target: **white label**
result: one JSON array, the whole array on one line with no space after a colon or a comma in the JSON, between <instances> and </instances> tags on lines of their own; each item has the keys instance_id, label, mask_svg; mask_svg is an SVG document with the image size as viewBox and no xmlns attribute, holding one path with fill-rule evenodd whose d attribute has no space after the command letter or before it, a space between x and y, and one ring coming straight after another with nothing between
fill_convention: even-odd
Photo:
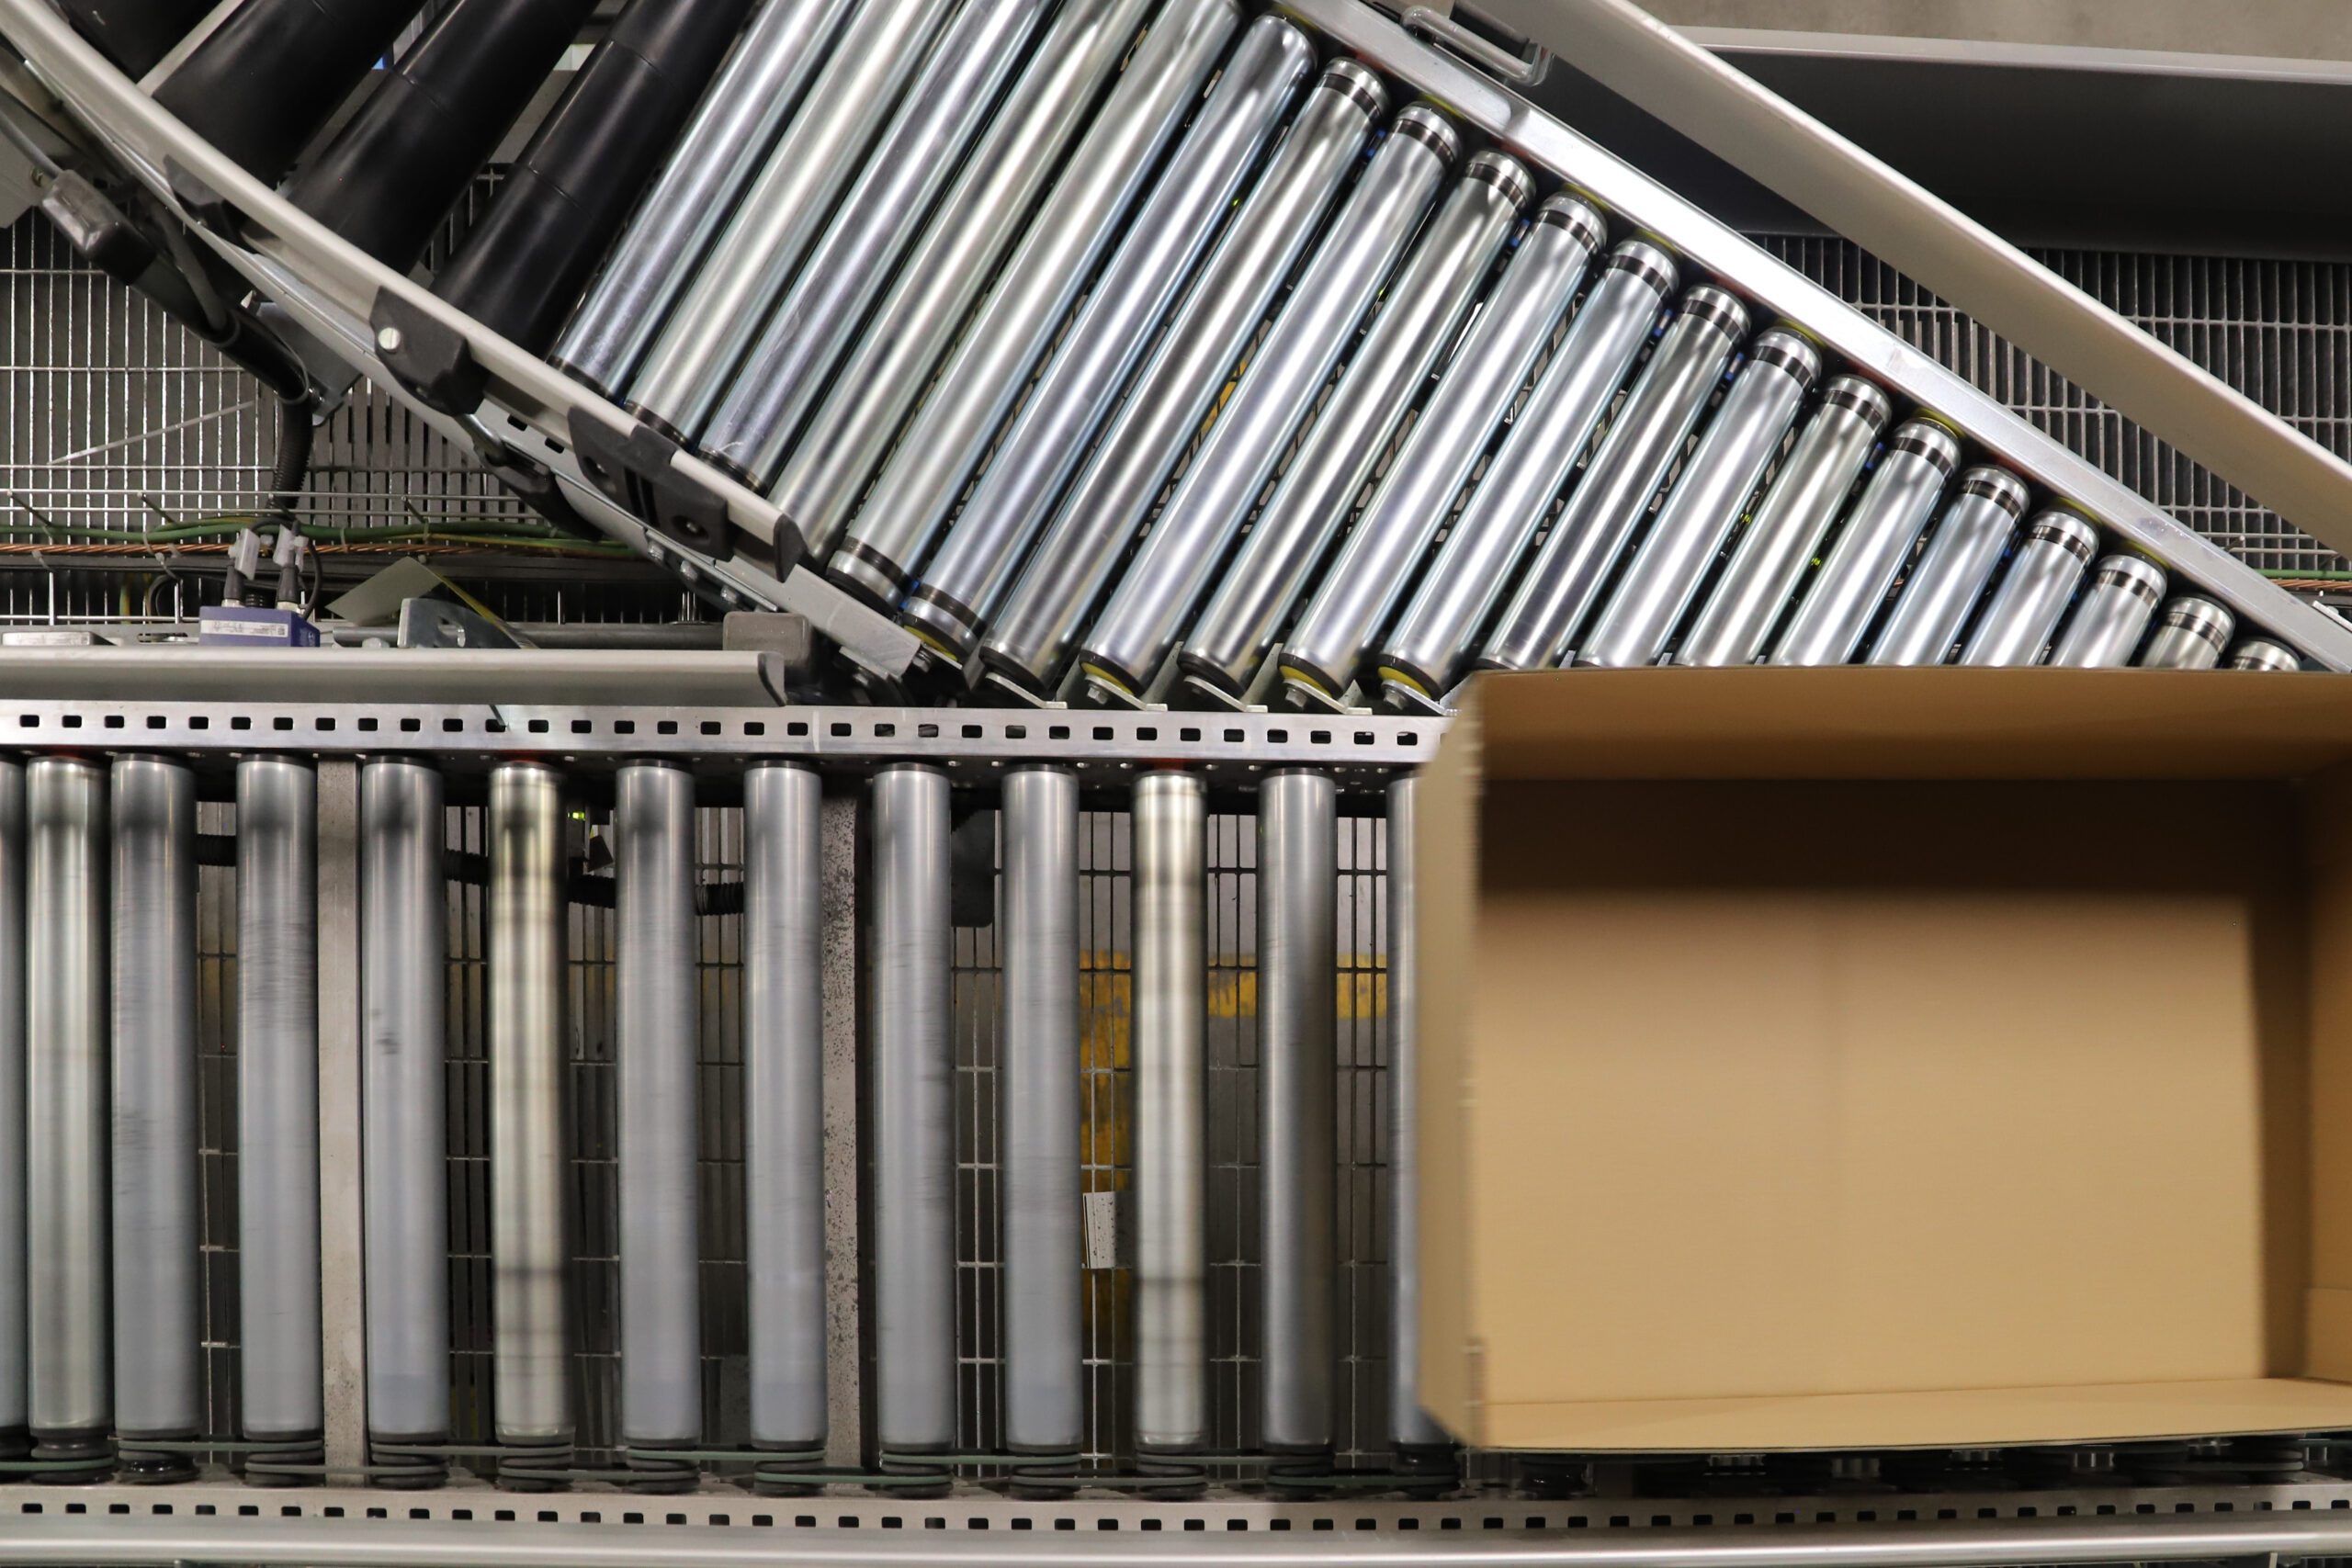
<instances>
[{"instance_id":1,"label":"white label","mask_svg":"<svg viewBox=\"0 0 2352 1568\"><path fill-rule=\"evenodd\" d=\"M1084 1265L1088 1269L1111 1269L1117 1266L1117 1192L1111 1190L1083 1193Z\"/></svg>"}]
</instances>

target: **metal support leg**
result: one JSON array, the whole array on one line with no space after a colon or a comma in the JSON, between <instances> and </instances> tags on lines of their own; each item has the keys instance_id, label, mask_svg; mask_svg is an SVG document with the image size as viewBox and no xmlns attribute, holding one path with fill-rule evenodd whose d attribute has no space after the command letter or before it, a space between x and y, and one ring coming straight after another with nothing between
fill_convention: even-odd
<instances>
[{"instance_id":1,"label":"metal support leg","mask_svg":"<svg viewBox=\"0 0 2352 1568\"><path fill-rule=\"evenodd\" d=\"M1201 778L1176 772L1155 772L1137 780L1133 805L1135 1111L1133 1175L1135 1246L1136 1444L1139 1453L1181 1452L1203 1447L1208 1437L1206 1342L1205 1152L1205 933L1204 902L1205 788Z\"/></svg>"},{"instance_id":2,"label":"metal support leg","mask_svg":"<svg viewBox=\"0 0 2352 1568\"><path fill-rule=\"evenodd\" d=\"M0 1460L20 1459L28 1451L27 1389L26 1087L25 894L26 890L25 769L14 761L0 760Z\"/></svg>"}]
</instances>

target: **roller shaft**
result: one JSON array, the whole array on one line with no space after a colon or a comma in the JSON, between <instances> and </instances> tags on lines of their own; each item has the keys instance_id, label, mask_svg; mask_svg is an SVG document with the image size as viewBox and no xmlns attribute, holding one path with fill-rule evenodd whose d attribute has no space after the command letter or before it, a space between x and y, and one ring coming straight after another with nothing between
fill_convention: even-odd
<instances>
[{"instance_id":1,"label":"roller shaft","mask_svg":"<svg viewBox=\"0 0 2352 1568\"><path fill-rule=\"evenodd\" d=\"M1272 1451L1320 1454L1331 1448L1334 1348L1337 945L1336 930L1336 784L1329 773L1301 770L1274 773L1260 787L1258 831L1258 977L1264 1303L1263 1441Z\"/></svg>"},{"instance_id":2,"label":"roller shaft","mask_svg":"<svg viewBox=\"0 0 2352 1568\"><path fill-rule=\"evenodd\" d=\"M1142 698L1327 379L1344 355L1362 320L1420 224L1460 144L1450 124L1434 109L1416 105L1400 115L1330 228L1283 310L1259 346L1198 451L1088 636L1080 660L1091 677L1131 699Z\"/></svg>"},{"instance_id":3,"label":"roller shaft","mask_svg":"<svg viewBox=\"0 0 2352 1568\"><path fill-rule=\"evenodd\" d=\"M1402 420L1458 332L1533 190L1531 179L1517 161L1492 151L1477 154L1422 229L1333 389L1201 615L1187 630L1183 667L1226 703L1238 699L1306 590Z\"/></svg>"},{"instance_id":4,"label":"roller shaft","mask_svg":"<svg viewBox=\"0 0 2352 1568\"><path fill-rule=\"evenodd\" d=\"M1058 12L996 116L839 370L798 440L771 496L801 530L812 558L820 559L834 548L872 478L1004 254L1019 240L1038 195L1059 168L1069 144L1082 130L1101 85L1115 73L1150 6L1150 0L1069 0Z\"/></svg>"},{"instance_id":5,"label":"roller shaft","mask_svg":"<svg viewBox=\"0 0 2352 1568\"><path fill-rule=\"evenodd\" d=\"M555 771L536 763L505 763L492 772L490 795L489 994L494 1416L500 1441L549 1447L568 1445L574 1432L569 1386L569 1329L566 1291L565 979L567 919L562 784Z\"/></svg>"},{"instance_id":6,"label":"roller shaft","mask_svg":"<svg viewBox=\"0 0 2352 1568\"><path fill-rule=\"evenodd\" d=\"M1024 52L1046 0L994 0L967 6L953 19L789 290L775 309L696 443L707 456L760 490L774 482L795 433L823 393L831 371L954 174L964 148L988 116Z\"/></svg>"},{"instance_id":7,"label":"roller shaft","mask_svg":"<svg viewBox=\"0 0 2352 1568\"><path fill-rule=\"evenodd\" d=\"M1819 357L1801 337L1777 330L1764 334L1755 343L1653 525L1640 542L1577 656L1579 665L1628 667L1654 664L1663 653L1759 482L1819 368Z\"/></svg>"},{"instance_id":8,"label":"roller shaft","mask_svg":"<svg viewBox=\"0 0 2352 1568\"><path fill-rule=\"evenodd\" d=\"M1192 285L994 619L982 656L992 671L1032 696L1048 695L1131 541L1267 309L1307 245L1387 99L1380 79L1352 62L1340 61L1327 68L1238 213Z\"/></svg>"},{"instance_id":9,"label":"roller shaft","mask_svg":"<svg viewBox=\"0 0 2352 1568\"><path fill-rule=\"evenodd\" d=\"M27 908L25 955L27 1252L28 1306L29 1423L37 1458L76 1458L101 1451L112 1413L108 1223L108 1018L107 778L102 768L78 760L42 756L26 769Z\"/></svg>"},{"instance_id":10,"label":"roller shaft","mask_svg":"<svg viewBox=\"0 0 2352 1568\"><path fill-rule=\"evenodd\" d=\"M1555 666L1574 647L1611 574L1699 419L1748 325L1746 310L1727 293L1703 285L1684 296L1678 316L1634 387L1479 656L1481 667L1506 670L1533 670Z\"/></svg>"},{"instance_id":11,"label":"roller shaft","mask_svg":"<svg viewBox=\"0 0 2352 1568\"><path fill-rule=\"evenodd\" d=\"M1946 661L2013 537L2029 496L2023 482L2001 468L1985 465L1962 474L1954 497L1938 521L1917 564L1909 571L1886 625L1875 638L1866 662L1881 666L1939 665Z\"/></svg>"},{"instance_id":12,"label":"roller shaft","mask_svg":"<svg viewBox=\"0 0 2352 1568\"><path fill-rule=\"evenodd\" d=\"M1338 700L1354 681L1364 647L1386 621L1566 308L1604 231L1599 212L1565 192L1546 202L1524 234L1474 329L1452 356L1406 443L1283 643L1283 665L1288 678L1327 700ZM1245 570L1236 570L1186 642L1185 667L1238 688L1254 671L1280 630L1281 607L1235 611L1262 594ZM1340 389L1352 400L1354 385L1372 363L1378 341L1408 314L1411 295L1402 288L1374 325L1374 339ZM1326 531L1339 522L1378 448L1367 446L1364 463L1344 475L1346 490L1321 502ZM1432 368L1431 358L1415 355L1386 390L1393 401L1406 402ZM1457 315L1486 267L1456 273ZM1421 241L1423 256L1443 234L1448 204ZM1455 202L1480 188L1465 181ZM1297 480L1286 479L1278 509Z\"/></svg>"},{"instance_id":13,"label":"roller shaft","mask_svg":"<svg viewBox=\"0 0 2352 1568\"><path fill-rule=\"evenodd\" d=\"M1073 1452L1084 1442L1080 1206L1079 836L1079 795L1076 776L1059 769L1032 768L1012 773L1005 781L1002 819L1001 1152L1005 1441L1013 1451Z\"/></svg>"},{"instance_id":14,"label":"roller shaft","mask_svg":"<svg viewBox=\"0 0 2352 1568\"><path fill-rule=\"evenodd\" d=\"M1179 130L1240 22L1237 0L1166 0L1121 78L916 414L827 570L836 581L878 604L895 608L1020 395L1028 377L1148 182L1159 154Z\"/></svg>"},{"instance_id":15,"label":"roller shaft","mask_svg":"<svg viewBox=\"0 0 2352 1568\"><path fill-rule=\"evenodd\" d=\"M1060 350L1032 389L990 465L910 595L903 615L919 634L960 660L969 653L1111 406L1280 123L1314 59L1313 47L1296 28L1274 17L1253 22L1225 63L1215 87L1070 327Z\"/></svg>"},{"instance_id":16,"label":"roller shaft","mask_svg":"<svg viewBox=\"0 0 2352 1568\"><path fill-rule=\"evenodd\" d=\"M826 62L716 243L691 270L693 276L626 389L631 404L682 436L702 428L777 300L835 211L836 204L953 6L953 0L907 0L901 4L853 6Z\"/></svg>"},{"instance_id":17,"label":"roller shaft","mask_svg":"<svg viewBox=\"0 0 2352 1568\"><path fill-rule=\"evenodd\" d=\"M1811 562L1842 511L1892 410L1884 393L1856 377L1833 379L1733 549L1731 558L1672 657L1676 664L1707 667L1750 664L1765 655Z\"/></svg>"},{"instance_id":18,"label":"roller shaft","mask_svg":"<svg viewBox=\"0 0 2352 1568\"><path fill-rule=\"evenodd\" d=\"M2208 670L2218 666L2235 628L2235 616L2216 603L2201 596L2185 595L2166 604L2136 662L2145 668Z\"/></svg>"},{"instance_id":19,"label":"roller shaft","mask_svg":"<svg viewBox=\"0 0 2352 1568\"><path fill-rule=\"evenodd\" d=\"M696 960L694 780L684 770L663 762L628 765L618 773L615 808L616 927L623 935L617 961L617 1021L623 1438L632 1445L685 1447L698 1441L702 1429L697 1225Z\"/></svg>"},{"instance_id":20,"label":"roller shaft","mask_svg":"<svg viewBox=\"0 0 2352 1568\"><path fill-rule=\"evenodd\" d=\"M822 1077L820 778L808 768L764 762L747 771L744 785L744 1089L751 1435L754 1444L793 1451L821 1448L827 1436L825 1224Z\"/></svg>"},{"instance_id":21,"label":"roller shaft","mask_svg":"<svg viewBox=\"0 0 2352 1568\"><path fill-rule=\"evenodd\" d=\"M1135 1079L1133 1178L1134 1224L1135 1436L1138 1450L1177 1451L1200 1448L1208 1440L1206 1311L1205 931L1204 902L1205 789L1199 777L1158 771L1137 779L1133 802L1133 1055Z\"/></svg>"},{"instance_id":22,"label":"roller shaft","mask_svg":"<svg viewBox=\"0 0 2352 1568\"><path fill-rule=\"evenodd\" d=\"M131 78L142 76L158 64L211 8L206 0L63 0L62 9L77 29Z\"/></svg>"},{"instance_id":23,"label":"roller shaft","mask_svg":"<svg viewBox=\"0 0 2352 1568\"><path fill-rule=\"evenodd\" d=\"M368 1428L379 1441L444 1441L449 1430L445 1065L447 921L443 873L444 786L440 772L427 763L398 760L368 762L360 771L361 1003L364 1058L364 1224Z\"/></svg>"},{"instance_id":24,"label":"roller shaft","mask_svg":"<svg viewBox=\"0 0 2352 1568\"><path fill-rule=\"evenodd\" d=\"M113 763L111 788L113 829L113 1198L115 1419L123 1438L183 1438L196 1436L202 1423L197 1089L197 899L195 778L187 766L159 759L124 756Z\"/></svg>"},{"instance_id":25,"label":"roller shaft","mask_svg":"<svg viewBox=\"0 0 2352 1568\"><path fill-rule=\"evenodd\" d=\"M239 1288L244 1429L250 1438L288 1441L320 1435L323 1427L319 1224L316 779L308 764L282 758L248 758L237 767Z\"/></svg>"},{"instance_id":26,"label":"roller shaft","mask_svg":"<svg viewBox=\"0 0 2352 1568\"><path fill-rule=\"evenodd\" d=\"M2029 665L2038 662L2093 559L2098 542L2098 531L2084 519L2053 510L2034 518L1961 655L1960 664L1994 667Z\"/></svg>"},{"instance_id":27,"label":"roller shaft","mask_svg":"<svg viewBox=\"0 0 2352 1568\"><path fill-rule=\"evenodd\" d=\"M423 0L246 0L192 51L154 92L157 103L265 184L275 185L351 90L385 54Z\"/></svg>"},{"instance_id":28,"label":"roller shaft","mask_svg":"<svg viewBox=\"0 0 2352 1568\"><path fill-rule=\"evenodd\" d=\"M2071 668L2109 668L2129 664L2161 602L2167 583L2163 570L2138 556L2116 554L2098 560L2049 659L2051 666Z\"/></svg>"},{"instance_id":29,"label":"roller shaft","mask_svg":"<svg viewBox=\"0 0 2352 1568\"><path fill-rule=\"evenodd\" d=\"M1845 664L1856 654L1958 463L1959 446L1942 427L1919 420L1901 426L1889 440L1873 476L1844 524L1773 649L1770 661L1776 665L1809 667Z\"/></svg>"},{"instance_id":30,"label":"roller shaft","mask_svg":"<svg viewBox=\"0 0 2352 1568\"><path fill-rule=\"evenodd\" d=\"M854 0L766 0L696 107L676 149L638 206L610 258L557 339L554 363L609 396L626 386L707 251L826 58L828 43Z\"/></svg>"},{"instance_id":31,"label":"roller shaft","mask_svg":"<svg viewBox=\"0 0 2352 1568\"><path fill-rule=\"evenodd\" d=\"M1392 782L1387 791L1385 909L1388 917L1385 1019L1389 1032L1390 1207L1389 1212L1389 1435L1394 1447L1408 1451L1443 1445L1447 1437L1423 1409L1419 1394L1419 1055L1420 1033L1417 1010L1419 952L1414 833L1419 782L1409 773Z\"/></svg>"},{"instance_id":32,"label":"roller shaft","mask_svg":"<svg viewBox=\"0 0 2352 1568\"><path fill-rule=\"evenodd\" d=\"M877 1386L876 1436L884 1450L911 1453L945 1450L956 1438L954 1045L952 1036L952 934L949 902L950 809L948 779L936 769L912 765L888 768L872 784L875 908L871 985Z\"/></svg>"}]
</instances>

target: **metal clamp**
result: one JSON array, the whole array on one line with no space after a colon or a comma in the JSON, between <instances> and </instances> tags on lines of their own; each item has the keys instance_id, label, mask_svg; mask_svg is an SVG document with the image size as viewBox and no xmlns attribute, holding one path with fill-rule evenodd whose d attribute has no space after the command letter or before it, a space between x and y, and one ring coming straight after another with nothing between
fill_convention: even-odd
<instances>
[{"instance_id":1,"label":"metal clamp","mask_svg":"<svg viewBox=\"0 0 2352 1568\"><path fill-rule=\"evenodd\" d=\"M1545 78L1553 57L1549 51L1531 42L1527 54L1516 54L1476 32L1452 16L1450 5L1414 4L1405 7L1401 20L1407 28L1438 42L1504 82L1520 86L1532 86Z\"/></svg>"}]
</instances>

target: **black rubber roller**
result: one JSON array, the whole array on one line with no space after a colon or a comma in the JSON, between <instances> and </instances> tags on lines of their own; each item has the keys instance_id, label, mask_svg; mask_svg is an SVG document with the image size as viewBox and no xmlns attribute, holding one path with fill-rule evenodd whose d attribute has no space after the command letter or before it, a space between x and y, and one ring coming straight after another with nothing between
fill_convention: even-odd
<instances>
[{"instance_id":1,"label":"black rubber roller","mask_svg":"<svg viewBox=\"0 0 2352 1568\"><path fill-rule=\"evenodd\" d=\"M406 271L421 257L435 229L560 61L594 8L594 0L460 0L439 18L343 128L296 175L286 192L295 205L394 270Z\"/></svg>"},{"instance_id":2,"label":"black rubber roller","mask_svg":"<svg viewBox=\"0 0 2352 1568\"><path fill-rule=\"evenodd\" d=\"M78 31L129 75L137 79L152 70L211 9L209 0L63 0L62 8Z\"/></svg>"},{"instance_id":3,"label":"black rubber roller","mask_svg":"<svg viewBox=\"0 0 2352 1568\"><path fill-rule=\"evenodd\" d=\"M389 49L423 0L245 0L161 84L154 96L159 104L264 183L276 185L340 104Z\"/></svg>"},{"instance_id":4,"label":"black rubber roller","mask_svg":"<svg viewBox=\"0 0 2352 1568\"><path fill-rule=\"evenodd\" d=\"M484 215L435 280L435 293L535 355L545 354L646 185L654 177L751 9L752 0L629 0L605 39L596 47L553 112L524 149Z\"/></svg>"}]
</instances>

